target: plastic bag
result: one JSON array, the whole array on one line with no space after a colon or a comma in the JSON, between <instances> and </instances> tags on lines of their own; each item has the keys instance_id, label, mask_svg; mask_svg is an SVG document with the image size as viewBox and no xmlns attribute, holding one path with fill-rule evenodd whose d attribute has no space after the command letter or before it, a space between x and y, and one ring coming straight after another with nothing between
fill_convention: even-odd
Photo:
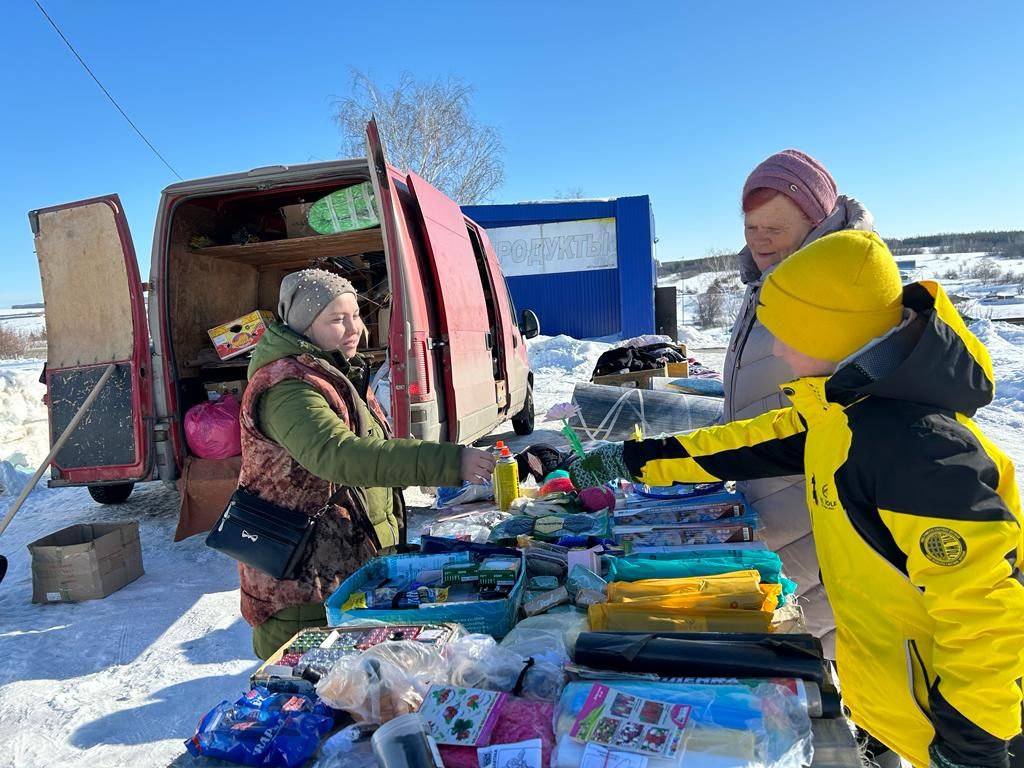
<instances>
[{"instance_id":1,"label":"plastic bag","mask_svg":"<svg viewBox=\"0 0 1024 768\"><path fill-rule=\"evenodd\" d=\"M217 758L251 766L302 766L314 755L323 737L334 727L333 714L321 703L310 697L294 693L272 693L264 687L256 687L233 703L223 702L215 707L202 718L194 735L184 743L191 755Z\"/></svg>"},{"instance_id":2,"label":"plastic bag","mask_svg":"<svg viewBox=\"0 0 1024 768\"><path fill-rule=\"evenodd\" d=\"M192 407L185 414L185 433L189 448L194 455L206 459L224 459L239 455L241 451L240 405L233 395L227 394L215 401L207 401Z\"/></svg>"},{"instance_id":3,"label":"plastic bag","mask_svg":"<svg viewBox=\"0 0 1024 768\"><path fill-rule=\"evenodd\" d=\"M330 670L317 684L317 693L328 706L348 712L357 723L385 723L400 715L417 711L429 686L433 683L448 681L447 663L437 650L414 641L384 642L357 655L339 659Z\"/></svg>"},{"instance_id":4,"label":"plastic bag","mask_svg":"<svg viewBox=\"0 0 1024 768\"><path fill-rule=\"evenodd\" d=\"M494 499L493 482L487 481L478 485L465 482L459 487L438 487L434 506L437 510L463 504Z\"/></svg>"},{"instance_id":5,"label":"plastic bag","mask_svg":"<svg viewBox=\"0 0 1024 768\"><path fill-rule=\"evenodd\" d=\"M526 618L518 622L502 641L501 645L523 656L541 657L559 663L566 663L572 657L579 634L590 629L586 614L574 612L549 614Z\"/></svg>"},{"instance_id":6,"label":"plastic bag","mask_svg":"<svg viewBox=\"0 0 1024 768\"><path fill-rule=\"evenodd\" d=\"M332 735L321 744L317 759L311 768L377 768L378 762L372 748L371 736L377 727L363 724L349 726Z\"/></svg>"},{"instance_id":7,"label":"plastic bag","mask_svg":"<svg viewBox=\"0 0 1024 768\"><path fill-rule=\"evenodd\" d=\"M765 768L799 768L812 763L813 753L810 721L806 708L806 698L781 685L766 683L752 687L741 684L714 685L616 680L604 684L633 696L673 704L691 705L689 735L684 755L686 763L711 768L729 768L761 766ZM591 689L593 682L572 682L565 688L556 708L555 715L557 750L551 764L555 768L574 768L580 764L584 745L569 738L568 734ZM651 756L647 768L674 768L679 762Z\"/></svg>"},{"instance_id":8,"label":"plastic bag","mask_svg":"<svg viewBox=\"0 0 1024 768\"><path fill-rule=\"evenodd\" d=\"M558 697L566 680L560 657L553 660L545 655L525 655L499 644L489 635L472 634L448 644L444 652L450 666L450 682L458 686L510 692L526 699L552 701Z\"/></svg>"}]
</instances>

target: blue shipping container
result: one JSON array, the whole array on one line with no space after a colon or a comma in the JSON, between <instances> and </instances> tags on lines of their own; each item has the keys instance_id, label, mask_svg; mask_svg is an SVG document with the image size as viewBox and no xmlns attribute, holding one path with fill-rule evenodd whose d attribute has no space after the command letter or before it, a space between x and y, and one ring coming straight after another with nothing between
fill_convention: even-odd
<instances>
[{"instance_id":1,"label":"blue shipping container","mask_svg":"<svg viewBox=\"0 0 1024 768\"><path fill-rule=\"evenodd\" d=\"M566 334L580 339L613 336L630 337L655 332L654 291L656 284L653 213L648 195L613 199L463 206L464 213L487 230L493 243L517 309L531 308L539 317L543 335Z\"/></svg>"}]
</instances>

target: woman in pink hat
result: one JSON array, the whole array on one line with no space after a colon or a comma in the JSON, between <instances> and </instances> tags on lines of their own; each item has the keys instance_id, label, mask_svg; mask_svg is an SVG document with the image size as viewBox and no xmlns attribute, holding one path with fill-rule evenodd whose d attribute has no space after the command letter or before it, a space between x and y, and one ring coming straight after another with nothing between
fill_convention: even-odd
<instances>
[{"instance_id":1,"label":"woman in pink hat","mask_svg":"<svg viewBox=\"0 0 1024 768\"><path fill-rule=\"evenodd\" d=\"M732 333L725 362L724 379L725 398L723 423L750 418L785 405L779 387L793 376L783 361L772 356L772 336L755 317L762 280L783 260L802 247L823 236L843 229L873 230L873 216L855 199L838 194L835 180L820 162L803 152L789 148L767 158L752 171L742 189L742 204L746 245L738 256L741 280L746 284L745 296ZM788 576L798 582L809 629L822 640L826 653L833 658L835 623L820 581L802 477L744 481L739 488L761 517L767 545L781 555Z\"/></svg>"}]
</instances>

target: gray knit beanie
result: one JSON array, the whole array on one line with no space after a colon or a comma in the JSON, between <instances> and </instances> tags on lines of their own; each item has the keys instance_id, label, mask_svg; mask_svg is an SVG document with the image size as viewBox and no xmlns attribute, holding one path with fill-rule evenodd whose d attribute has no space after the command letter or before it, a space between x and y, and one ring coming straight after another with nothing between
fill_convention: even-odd
<instances>
[{"instance_id":1,"label":"gray knit beanie","mask_svg":"<svg viewBox=\"0 0 1024 768\"><path fill-rule=\"evenodd\" d=\"M357 292L350 281L338 275L322 269L308 269L288 274L283 280L280 287L278 313L283 322L299 334L305 334L315 319L330 302L342 295L349 293L357 296Z\"/></svg>"}]
</instances>

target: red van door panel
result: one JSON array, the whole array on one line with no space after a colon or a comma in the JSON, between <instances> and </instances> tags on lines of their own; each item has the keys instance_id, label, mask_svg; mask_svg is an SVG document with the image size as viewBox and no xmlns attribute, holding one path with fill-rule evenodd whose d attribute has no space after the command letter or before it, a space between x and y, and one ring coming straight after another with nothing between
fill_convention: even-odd
<instances>
[{"instance_id":1,"label":"red van door panel","mask_svg":"<svg viewBox=\"0 0 1024 768\"><path fill-rule=\"evenodd\" d=\"M498 341L492 336L476 258L464 216L457 204L416 174L409 174L409 186L418 204L424 237L437 288L443 347L444 371L447 388L449 438L462 442L475 439L488 432L497 416L492 347Z\"/></svg>"},{"instance_id":2,"label":"red van door panel","mask_svg":"<svg viewBox=\"0 0 1024 768\"><path fill-rule=\"evenodd\" d=\"M56 440L78 410L107 366L113 362L118 368L54 462L52 485L145 480L151 473L151 428L153 415L149 341L141 279L126 218L118 196L112 195L33 211L29 215L43 285L48 346L46 372L51 444Z\"/></svg>"}]
</instances>

